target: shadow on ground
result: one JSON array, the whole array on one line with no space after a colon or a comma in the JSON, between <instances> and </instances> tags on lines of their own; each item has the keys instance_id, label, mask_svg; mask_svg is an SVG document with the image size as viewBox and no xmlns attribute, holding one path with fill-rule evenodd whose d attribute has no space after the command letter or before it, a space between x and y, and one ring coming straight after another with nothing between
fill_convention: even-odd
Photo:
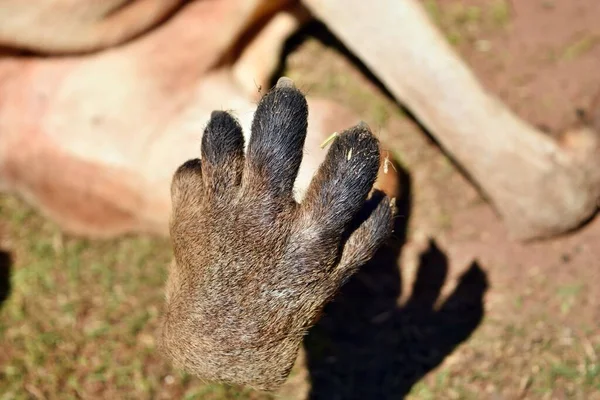
<instances>
[{"instance_id":1,"label":"shadow on ground","mask_svg":"<svg viewBox=\"0 0 600 400\"><path fill-rule=\"evenodd\" d=\"M406 237L406 232L410 211L410 179L405 173L402 184L406 191L403 201L398 201L398 215L394 237L391 243L357 273L326 308L322 319L310 332L304 343L312 388L308 399L399 399L408 394L413 385L439 364L462 342L467 339L480 323L484 313L483 298L488 286L485 273L475 261L462 277L454 292L441 305L435 306L448 273L448 259L432 240L427 251L422 254L418 274L411 297L404 305L397 304L401 294L401 274L396 262Z\"/></svg>"},{"instance_id":2,"label":"shadow on ground","mask_svg":"<svg viewBox=\"0 0 600 400\"><path fill-rule=\"evenodd\" d=\"M0 250L0 310L4 303L8 298L10 294L11 288L10 278L12 265L12 259L11 254Z\"/></svg>"}]
</instances>

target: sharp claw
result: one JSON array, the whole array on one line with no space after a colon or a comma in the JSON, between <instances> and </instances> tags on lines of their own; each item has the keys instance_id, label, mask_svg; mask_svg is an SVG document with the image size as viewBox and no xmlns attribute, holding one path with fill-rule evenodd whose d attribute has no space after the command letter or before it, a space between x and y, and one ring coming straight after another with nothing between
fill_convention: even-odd
<instances>
[{"instance_id":1,"label":"sharp claw","mask_svg":"<svg viewBox=\"0 0 600 400\"><path fill-rule=\"evenodd\" d=\"M212 119L217 118L222 112L223 114L223 111L215 110L214 109L211 113L211 114L210 118Z\"/></svg>"},{"instance_id":2,"label":"sharp claw","mask_svg":"<svg viewBox=\"0 0 600 400\"><path fill-rule=\"evenodd\" d=\"M293 80L287 77L280 77L277 82L276 85L277 88L295 88L295 84L294 84Z\"/></svg>"},{"instance_id":3,"label":"sharp claw","mask_svg":"<svg viewBox=\"0 0 600 400\"><path fill-rule=\"evenodd\" d=\"M370 131L370 127L369 126L366 122L361 120L357 125L358 128L362 128L361 129Z\"/></svg>"}]
</instances>

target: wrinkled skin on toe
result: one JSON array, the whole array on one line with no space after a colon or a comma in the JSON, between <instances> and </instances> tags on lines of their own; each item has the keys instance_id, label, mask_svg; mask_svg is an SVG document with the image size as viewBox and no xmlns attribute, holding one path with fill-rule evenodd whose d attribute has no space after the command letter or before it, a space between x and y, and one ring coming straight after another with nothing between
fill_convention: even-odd
<instances>
[{"instance_id":1,"label":"wrinkled skin on toe","mask_svg":"<svg viewBox=\"0 0 600 400\"><path fill-rule=\"evenodd\" d=\"M260 102L254 117L250 139L245 154L242 130L238 122L227 112L213 112L202 139L201 158L187 161L175 173L172 184L172 201L171 233L174 255L166 290L166 306L160 338L161 348L174 365L204 379L243 385L265 390L276 390L286 379L295 361L301 341L308 328L315 323L323 307L350 276L375 253L392 232L392 209L387 197L372 189L380 164L379 143L364 123L340 133L330 146L325 160L313 179L301 203L294 201L293 188L300 164L307 127L307 104L303 95L288 79L282 79Z\"/></svg>"}]
</instances>

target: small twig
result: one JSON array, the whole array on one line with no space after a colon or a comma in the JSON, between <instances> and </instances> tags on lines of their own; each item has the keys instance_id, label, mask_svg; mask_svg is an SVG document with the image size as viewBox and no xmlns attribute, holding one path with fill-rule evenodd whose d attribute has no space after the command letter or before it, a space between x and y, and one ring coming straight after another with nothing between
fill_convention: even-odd
<instances>
[{"instance_id":1,"label":"small twig","mask_svg":"<svg viewBox=\"0 0 600 400\"><path fill-rule=\"evenodd\" d=\"M25 384L24 387L27 392L36 399L41 400L45 400L46 398L40 389L30 384Z\"/></svg>"},{"instance_id":2,"label":"small twig","mask_svg":"<svg viewBox=\"0 0 600 400\"><path fill-rule=\"evenodd\" d=\"M528 375L522 378L520 382L519 389L519 396L517 396L521 399L525 398L530 387L533 382L533 378L529 373Z\"/></svg>"},{"instance_id":3,"label":"small twig","mask_svg":"<svg viewBox=\"0 0 600 400\"><path fill-rule=\"evenodd\" d=\"M327 138L325 140L320 146L321 149L323 149L332 141L338 136L338 132L335 132Z\"/></svg>"},{"instance_id":4,"label":"small twig","mask_svg":"<svg viewBox=\"0 0 600 400\"><path fill-rule=\"evenodd\" d=\"M257 87L257 92L260 94L262 91L262 85L258 85L255 79L253 79L253 81L255 85L256 89Z\"/></svg>"},{"instance_id":5,"label":"small twig","mask_svg":"<svg viewBox=\"0 0 600 400\"><path fill-rule=\"evenodd\" d=\"M594 363L598 361L598 358L593 346L587 338L587 337L583 336L581 337L582 341L584 350L589 359Z\"/></svg>"},{"instance_id":6,"label":"small twig","mask_svg":"<svg viewBox=\"0 0 600 400\"><path fill-rule=\"evenodd\" d=\"M393 163L389 158L389 153L390 152L386 151L386 155L384 159L384 163L383 168L384 174L387 174L389 170L389 169L390 164L396 173L397 171L397 170L393 164Z\"/></svg>"}]
</instances>

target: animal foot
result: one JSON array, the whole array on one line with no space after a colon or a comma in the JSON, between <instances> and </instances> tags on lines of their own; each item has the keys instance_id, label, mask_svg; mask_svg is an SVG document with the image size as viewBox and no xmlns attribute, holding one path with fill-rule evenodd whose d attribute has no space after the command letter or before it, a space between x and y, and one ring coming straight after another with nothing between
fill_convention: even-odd
<instances>
[{"instance_id":1,"label":"animal foot","mask_svg":"<svg viewBox=\"0 0 600 400\"><path fill-rule=\"evenodd\" d=\"M301 203L295 202L293 194L294 183L300 165L307 128L308 107L304 96L288 78L281 78L273 90L261 99L254 117L251 136L245 153L241 126L228 112L214 111L202 137L201 158L188 161L177 170L172 181L172 202L171 233L174 255L166 290L166 307L160 340L163 351L176 366L204 379L244 385L265 390L277 389L285 380L295 361L302 338L317 319L321 310L345 281L376 252L392 232L392 209L389 199L380 192L372 190L380 165L379 143L364 122L340 133L331 144L325 160L315 175Z\"/></svg>"}]
</instances>

